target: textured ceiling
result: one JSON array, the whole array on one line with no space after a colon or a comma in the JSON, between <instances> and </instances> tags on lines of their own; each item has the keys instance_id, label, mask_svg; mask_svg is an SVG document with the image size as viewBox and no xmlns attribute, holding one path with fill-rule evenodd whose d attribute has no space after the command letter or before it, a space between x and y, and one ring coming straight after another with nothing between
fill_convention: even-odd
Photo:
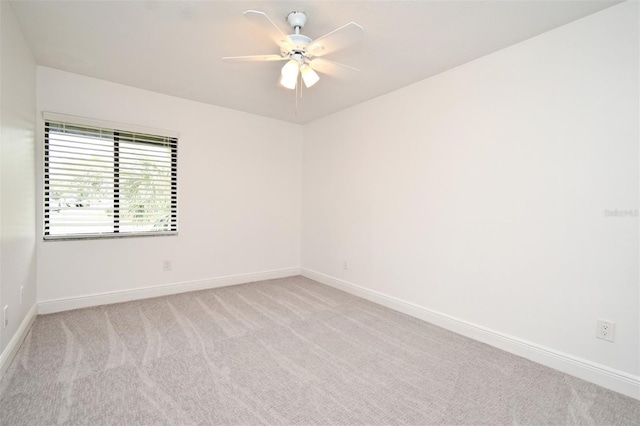
<instances>
[{"instance_id":1,"label":"textured ceiling","mask_svg":"<svg viewBox=\"0 0 640 426\"><path fill-rule=\"evenodd\" d=\"M613 1L345 1L41 1L18 0L10 3L38 64L154 91L297 123L305 123L413 83L618 3ZM296 110L295 93L277 86L281 62L227 64L220 59L224 56L279 53L279 49L241 14L248 9L264 11L286 34L291 32L285 19L290 11L304 11L309 19L302 33L315 39L353 20L365 28L365 41L326 57L361 69L356 79L344 80L322 75L319 83L304 92Z\"/></svg>"}]
</instances>

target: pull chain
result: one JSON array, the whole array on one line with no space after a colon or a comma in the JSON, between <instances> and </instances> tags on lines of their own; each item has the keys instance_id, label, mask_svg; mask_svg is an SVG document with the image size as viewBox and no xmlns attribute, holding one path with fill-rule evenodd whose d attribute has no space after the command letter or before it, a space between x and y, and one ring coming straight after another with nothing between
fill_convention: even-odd
<instances>
[{"instance_id":1,"label":"pull chain","mask_svg":"<svg viewBox=\"0 0 640 426\"><path fill-rule=\"evenodd\" d=\"M303 86L302 73L300 72L298 76L299 77L299 81L298 84L300 87L300 100L304 99L303 98L302 94L303 90Z\"/></svg>"},{"instance_id":2,"label":"pull chain","mask_svg":"<svg viewBox=\"0 0 640 426\"><path fill-rule=\"evenodd\" d=\"M295 115L297 118L298 112L298 84L296 84L295 89Z\"/></svg>"},{"instance_id":3,"label":"pull chain","mask_svg":"<svg viewBox=\"0 0 640 426\"><path fill-rule=\"evenodd\" d=\"M301 101L303 99L302 92L302 86L303 82L302 78L301 73L299 73L297 79L298 77L298 81L295 87L295 115L297 118L298 114L298 97ZM299 92L299 97L298 95Z\"/></svg>"}]
</instances>

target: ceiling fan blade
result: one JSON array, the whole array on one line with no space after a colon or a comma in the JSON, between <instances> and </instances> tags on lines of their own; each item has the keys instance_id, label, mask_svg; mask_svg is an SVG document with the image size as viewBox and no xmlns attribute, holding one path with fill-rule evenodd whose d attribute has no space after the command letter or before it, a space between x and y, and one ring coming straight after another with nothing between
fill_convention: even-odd
<instances>
[{"instance_id":1,"label":"ceiling fan blade","mask_svg":"<svg viewBox=\"0 0 640 426\"><path fill-rule=\"evenodd\" d=\"M364 38L364 29L359 25L353 22L351 22L315 40L308 45L306 50L313 56L322 56L346 47Z\"/></svg>"},{"instance_id":2,"label":"ceiling fan blade","mask_svg":"<svg viewBox=\"0 0 640 426\"><path fill-rule=\"evenodd\" d=\"M260 28L279 46L287 43L286 34L278 27L275 24L265 13L259 11L253 10L246 10L243 14L250 22Z\"/></svg>"},{"instance_id":3,"label":"ceiling fan blade","mask_svg":"<svg viewBox=\"0 0 640 426\"><path fill-rule=\"evenodd\" d=\"M222 59L227 62L259 62L274 61L278 61L287 60L288 58L273 54L267 55L255 55L241 56L223 57Z\"/></svg>"},{"instance_id":4,"label":"ceiling fan blade","mask_svg":"<svg viewBox=\"0 0 640 426\"><path fill-rule=\"evenodd\" d=\"M344 78L351 78L358 74L359 69L343 64L322 58L316 58L308 62L310 67L314 70L318 72L324 73L335 77Z\"/></svg>"}]
</instances>

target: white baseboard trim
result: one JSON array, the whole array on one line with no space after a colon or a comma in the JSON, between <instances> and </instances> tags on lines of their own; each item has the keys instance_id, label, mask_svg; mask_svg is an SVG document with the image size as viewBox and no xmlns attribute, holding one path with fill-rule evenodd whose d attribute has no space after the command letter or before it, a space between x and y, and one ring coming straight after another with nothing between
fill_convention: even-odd
<instances>
[{"instance_id":1,"label":"white baseboard trim","mask_svg":"<svg viewBox=\"0 0 640 426\"><path fill-rule=\"evenodd\" d=\"M1 379L11 363L22 343L26 337L37 315L37 304L34 304L30 309L14 335L0 355L0 379Z\"/></svg>"},{"instance_id":2,"label":"white baseboard trim","mask_svg":"<svg viewBox=\"0 0 640 426\"><path fill-rule=\"evenodd\" d=\"M38 302L38 314L46 314L82 308L117 303L181 293L259 281L300 275L300 267L293 267L284 269L211 278L207 279L159 285L135 289L117 291L51 300L47 300Z\"/></svg>"},{"instance_id":3,"label":"white baseboard trim","mask_svg":"<svg viewBox=\"0 0 640 426\"><path fill-rule=\"evenodd\" d=\"M459 334L466 336L538 363L631 397L640 400L640 377L617 370L515 337L408 302L328 275L303 267L299 269L303 276L403 313L439 326Z\"/></svg>"}]
</instances>

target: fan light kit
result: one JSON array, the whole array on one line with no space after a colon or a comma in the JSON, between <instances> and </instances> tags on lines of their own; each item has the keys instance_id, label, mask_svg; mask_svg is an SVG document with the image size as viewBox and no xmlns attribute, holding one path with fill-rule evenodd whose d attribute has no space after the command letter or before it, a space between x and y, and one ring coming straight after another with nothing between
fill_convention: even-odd
<instances>
[{"instance_id":1,"label":"fan light kit","mask_svg":"<svg viewBox=\"0 0 640 426\"><path fill-rule=\"evenodd\" d=\"M322 58L322 56L343 48L360 40L364 37L364 29L353 21L315 40L300 33L306 24L307 18L304 12L295 11L288 14L287 21L293 30L293 34L285 35L264 12L248 10L242 14L255 25L261 28L280 48L280 54L223 57L222 59L229 62L268 61L287 61L282 68L279 82L282 87L293 90L300 86L299 82L303 82L308 89L316 84L320 79L318 72L338 77L349 77L357 73L358 69Z\"/></svg>"}]
</instances>

